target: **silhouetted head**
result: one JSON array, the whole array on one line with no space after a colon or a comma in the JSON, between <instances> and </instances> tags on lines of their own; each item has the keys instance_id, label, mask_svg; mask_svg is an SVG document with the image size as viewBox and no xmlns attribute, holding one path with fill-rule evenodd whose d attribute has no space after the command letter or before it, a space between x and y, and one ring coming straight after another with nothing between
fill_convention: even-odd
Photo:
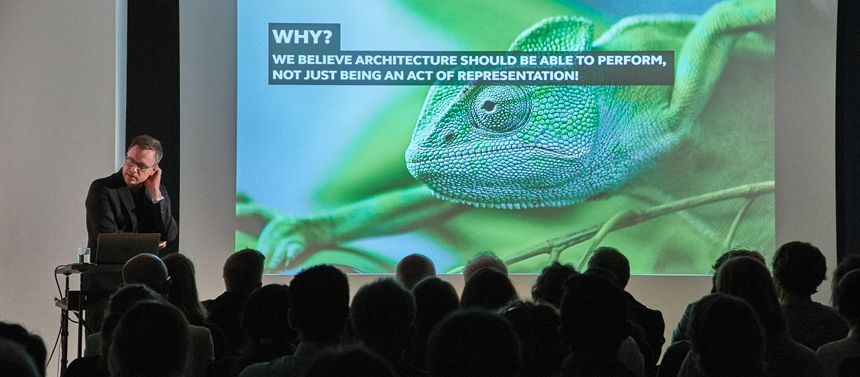
<instances>
[{"instance_id":1,"label":"silhouetted head","mask_svg":"<svg viewBox=\"0 0 860 377\"><path fill-rule=\"evenodd\" d=\"M427 277L436 276L436 271L433 262L427 257L421 254L411 254L400 260L396 267L395 276L396 280L410 290L420 281Z\"/></svg>"},{"instance_id":2,"label":"silhouetted head","mask_svg":"<svg viewBox=\"0 0 860 377\"><path fill-rule=\"evenodd\" d=\"M585 273L592 275L601 277L609 281L617 286L623 290L624 286L616 274L612 271L608 269L600 267L590 267Z\"/></svg>"},{"instance_id":3,"label":"silhouetted head","mask_svg":"<svg viewBox=\"0 0 860 377\"><path fill-rule=\"evenodd\" d=\"M481 252L473 259L466 263L463 272L464 281L467 283L474 274L478 271L485 268L492 268L506 275L508 274L507 268L504 262L491 252Z\"/></svg>"},{"instance_id":4,"label":"silhouetted head","mask_svg":"<svg viewBox=\"0 0 860 377\"><path fill-rule=\"evenodd\" d=\"M818 287L826 277L827 268L825 257L818 248L809 243L796 241L784 244L777 249L773 257L772 263L773 279L779 288L789 294L797 296L810 296L816 292Z\"/></svg>"},{"instance_id":5,"label":"silhouetted head","mask_svg":"<svg viewBox=\"0 0 860 377\"><path fill-rule=\"evenodd\" d=\"M111 345L113 332L125 313L132 307L140 302L147 301L162 301L164 297L147 286L142 284L131 284L122 287L111 295L107 312L101 328L102 343L101 346L101 355L106 358Z\"/></svg>"},{"instance_id":6,"label":"silhouetted head","mask_svg":"<svg viewBox=\"0 0 860 377\"><path fill-rule=\"evenodd\" d=\"M561 305L561 317L562 325L560 331L564 343L573 354L583 355L592 354L605 356L617 354L621 344L631 331L628 322L628 309L626 296L621 288L606 278L588 272L569 278L565 284L566 288Z\"/></svg>"},{"instance_id":7,"label":"silhouetted head","mask_svg":"<svg viewBox=\"0 0 860 377\"><path fill-rule=\"evenodd\" d=\"M622 289L625 288L629 281L630 275L630 267L628 259L617 249L610 247L601 247L597 249L589 260L587 265L589 269L594 268L602 268L611 271L616 277Z\"/></svg>"},{"instance_id":8,"label":"silhouetted head","mask_svg":"<svg viewBox=\"0 0 860 377\"><path fill-rule=\"evenodd\" d=\"M0 339L0 370L2 370L4 375L20 377L41 377L45 374L39 374L39 368L36 363L21 344L5 339Z\"/></svg>"},{"instance_id":9,"label":"silhouetted head","mask_svg":"<svg viewBox=\"0 0 860 377\"><path fill-rule=\"evenodd\" d=\"M129 284L123 286L111 295L107 314L116 313L124 313L129 309L139 302L147 300L154 301L160 301L164 299L160 294L144 284Z\"/></svg>"},{"instance_id":10,"label":"silhouetted head","mask_svg":"<svg viewBox=\"0 0 860 377\"><path fill-rule=\"evenodd\" d=\"M712 277L712 288L711 293L715 293L716 277L716 273L725 261L737 257L749 257L758 261L767 268L767 263L763 255L759 252L747 249L735 248L724 253L719 257L717 258L712 266L714 273Z\"/></svg>"},{"instance_id":11,"label":"silhouetted head","mask_svg":"<svg viewBox=\"0 0 860 377\"><path fill-rule=\"evenodd\" d=\"M844 256L841 262L837 265L832 274L831 301L834 307L839 308L835 301L835 292L842 278L851 271L860 269L860 254L849 254Z\"/></svg>"},{"instance_id":12,"label":"silhouetted head","mask_svg":"<svg viewBox=\"0 0 860 377\"><path fill-rule=\"evenodd\" d=\"M407 347L411 347L411 337L414 333L415 328L416 306L415 300L411 292L407 290L393 279L383 278L359 288L352 301L351 312L352 326L358 338L365 342L370 348L382 353L382 348L394 347L401 350Z\"/></svg>"},{"instance_id":13,"label":"silhouetted head","mask_svg":"<svg viewBox=\"0 0 860 377\"><path fill-rule=\"evenodd\" d=\"M459 297L453 285L437 277L429 277L416 284L412 291L415 298L417 311L415 322L417 330L416 345L416 356L418 360L423 360L424 351L430 333L438 323L448 315L459 308Z\"/></svg>"},{"instance_id":14,"label":"silhouetted head","mask_svg":"<svg viewBox=\"0 0 860 377\"><path fill-rule=\"evenodd\" d=\"M243 294L249 294L258 288L262 286L262 278L264 267L265 256L257 250L248 248L235 252L228 257L223 268L223 277L227 291Z\"/></svg>"},{"instance_id":15,"label":"silhouetted head","mask_svg":"<svg viewBox=\"0 0 860 377\"><path fill-rule=\"evenodd\" d=\"M302 374L303 377L328 377L339 376L362 377L395 377L397 375L393 367L381 357L368 348L360 346L351 346L344 348L335 348L325 351L318 355Z\"/></svg>"},{"instance_id":16,"label":"silhouetted head","mask_svg":"<svg viewBox=\"0 0 860 377\"><path fill-rule=\"evenodd\" d=\"M19 324L11 324L0 322L0 339L5 339L17 343L30 357L34 363L40 376L45 376L45 367L47 354L45 345L41 337L30 332ZM0 369L4 371L4 374L9 372L5 369Z\"/></svg>"},{"instance_id":17,"label":"silhouetted head","mask_svg":"<svg viewBox=\"0 0 860 377\"><path fill-rule=\"evenodd\" d=\"M191 260L184 255L179 253L173 253L164 257L162 260L167 268L171 283L168 297L168 301L182 311L191 324L202 326L208 315L207 311L200 301L197 289L194 264Z\"/></svg>"},{"instance_id":18,"label":"silhouetted head","mask_svg":"<svg viewBox=\"0 0 860 377\"><path fill-rule=\"evenodd\" d=\"M561 301L564 291L564 282L571 276L578 274L573 266L569 264L563 265L556 261L549 266L545 267L537 279L532 289L532 296L534 300L551 304L557 308L561 306Z\"/></svg>"},{"instance_id":19,"label":"silhouetted head","mask_svg":"<svg viewBox=\"0 0 860 377\"><path fill-rule=\"evenodd\" d=\"M179 310L166 302L147 301L139 303L127 311L119 323L113 335L113 342L110 350L109 367L112 375L142 377L177 377L183 374L188 353L189 333L187 320Z\"/></svg>"},{"instance_id":20,"label":"silhouetted head","mask_svg":"<svg viewBox=\"0 0 860 377\"><path fill-rule=\"evenodd\" d=\"M837 304L839 313L852 327L856 328L860 323L860 270L855 270L847 273L840 281L834 294L834 300Z\"/></svg>"},{"instance_id":21,"label":"silhouetted head","mask_svg":"<svg viewBox=\"0 0 860 377\"><path fill-rule=\"evenodd\" d=\"M349 287L346 275L336 268L330 265L317 265L298 273L290 283L291 301L289 312L290 325L300 333L301 341L328 342L340 342L344 332L346 322L349 316Z\"/></svg>"},{"instance_id":22,"label":"silhouetted head","mask_svg":"<svg viewBox=\"0 0 860 377\"><path fill-rule=\"evenodd\" d=\"M519 301L500 313L510 322L522 345L522 368L520 376L524 377L535 376L553 376L558 374L568 353L560 338L559 331L561 319L558 309L547 304L539 304Z\"/></svg>"},{"instance_id":23,"label":"silhouetted head","mask_svg":"<svg viewBox=\"0 0 860 377\"><path fill-rule=\"evenodd\" d=\"M766 267L758 260L748 257L736 257L726 261L717 272L716 285L716 292L737 296L745 300L755 309L767 337L786 332L786 320L778 300L774 283Z\"/></svg>"},{"instance_id":24,"label":"silhouetted head","mask_svg":"<svg viewBox=\"0 0 860 377\"><path fill-rule=\"evenodd\" d=\"M158 257L152 254L143 253L133 257L127 261L123 267L122 272L124 284L144 284L167 298L170 288L170 284L167 268L163 261Z\"/></svg>"},{"instance_id":25,"label":"silhouetted head","mask_svg":"<svg viewBox=\"0 0 860 377\"><path fill-rule=\"evenodd\" d=\"M481 308L495 310L506 306L512 301L518 298L515 288L507 275L492 268L485 268L476 272L466 283L461 297L460 308Z\"/></svg>"},{"instance_id":26,"label":"silhouetted head","mask_svg":"<svg viewBox=\"0 0 860 377\"><path fill-rule=\"evenodd\" d=\"M416 324L420 328L426 328L428 333L435 325L449 314L459 308L459 297L453 285L437 277L431 277L425 279L420 282L413 288L412 292L416 302L417 311L416 316Z\"/></svg>"},{"instance_id":27,"label":"silhouetted head","mask_svg":"<svg viewBox=\"0 0 860 377\"><path fill-rule=\"evenodd\" d=\"M722 265L726 261L732 258L739 257L749 257L754 259L758 261L766 267L767 263L763 255L757 251L746 249L739 248L735 248L724 253L719 257L717 258L711 268L716 272Z\"/></svg>"},{"instance_id":28,"label":"silhouetted head","mask_svg":"<svg viewBox=\"0 0 860 377\"><path fill-rule=\"evenodd\" d=\"M462 310L454 313L442 321L431 334L428 344L428 355L429 371L433 377L481 377L518 376L521 366L521 353L520 344L509 322L496 313L480 310Z\"/></svg>"},{"instance_id":29,"label":"silhouetted head","mask_svg":"<svg viewBox=\"0 0 860 377\"><path fill-rule=\"evenodd\" d=\"M693 310L689 331L694 360L704 376L723 376L730 377L761 376L764 370L764 361L765 341L764 334L756 313L750 304L738 297L719 293L709 295L698 301Z\"/></svg>"},{"instance_id":30,"label":"silhouetted head","mask_svg":"<svg viewBox=\"0 0 860 377\"><path fill-rule=\"evenodd\" d=\"M280 348L292 348L292 344L297 341L298 335L289 325L288 312L290 305L290 287L283 284L269 284L253 292L246 302L243 311L240 322L243 332L253 344L268 343L275 345L280 345Z\"/></svg>"}]
</instances>

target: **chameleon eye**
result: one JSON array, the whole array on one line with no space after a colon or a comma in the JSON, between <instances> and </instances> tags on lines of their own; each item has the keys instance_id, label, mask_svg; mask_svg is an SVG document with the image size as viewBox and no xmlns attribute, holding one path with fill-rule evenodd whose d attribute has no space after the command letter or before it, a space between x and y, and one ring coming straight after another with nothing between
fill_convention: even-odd
<instances>
[{"instance_id":1,"label":"chameleon eye","mask_svg":"<svg viewBox=\"0 0 860 377\"><path fill-rule=\"evenodd\" d=\"M524 124L530 113L531 102L521 87L513 85L482 85L476 84L470 94L469 101L471 120L480 128L494 132L507 132L518 128Z\"/></svg>"}]
</instances>

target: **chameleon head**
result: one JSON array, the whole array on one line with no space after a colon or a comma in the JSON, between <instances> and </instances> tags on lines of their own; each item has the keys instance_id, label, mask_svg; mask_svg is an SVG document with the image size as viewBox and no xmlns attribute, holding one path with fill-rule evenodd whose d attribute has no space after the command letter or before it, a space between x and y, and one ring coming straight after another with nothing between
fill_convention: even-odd
<instances>
[{"instance_id":1,"label":"chameleon head","mask_svg":"<svg viewBox=\"0 0 860 377\"><path fill-rule=\"evenodd\" d=\"M435 86L431 88L406 153L407 167L411 174L424 183L440 198L482 207L505 208L522 208L567 205L582 201L595 194L598 186L588 179L598 125L597 107L594 93L587 87L565 86L526 86L476 82L463 86Z\"/></svg>"},{"instance_id":2,"label":"chameleon head","mask_svg":"<svg viewBox=\"0 0 860 377\"><path fill-rule=\"evenodd\" d=\"M606 106L599 101L598 88L591 86L523 86L512 84L494 84L478 81L463 86L435 85L430 89L406 154L407 167L411 174L426 185L440 198L482 207L505 208L522 208L572 205L619 186L630 174L629 155L636 152L635 141L619 138L612 125L619 122L616 116L603 114ZM526 30L514 41L508 50L537 53L552 51L576 52L590 50L593 36L593 26L590 21L581 18L564 16L545 19Z\"/></svg>"}]
</instances>

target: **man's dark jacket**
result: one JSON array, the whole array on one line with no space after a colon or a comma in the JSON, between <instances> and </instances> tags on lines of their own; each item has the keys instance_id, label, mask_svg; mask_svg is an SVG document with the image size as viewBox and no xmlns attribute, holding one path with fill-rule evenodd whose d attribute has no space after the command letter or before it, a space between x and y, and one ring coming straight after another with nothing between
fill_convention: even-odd
<instances>
[{"instance_id":1,"label":"man's dark jacket","mask_svg":"<svg viewBox=\"0 0 860 377\"><path fill-rule=\"evenodd\" d=\"M164 199L154 205L143 187L136 198L126 184L120 171L109 176L96 180L90 186L86 200L86 221L88 236L88 247L95 251L99 233L161 233L161 241L174 241L178 233L178 225L172 215L169 196L163 184L159 187Z\"/></svg>"}]
</instances>

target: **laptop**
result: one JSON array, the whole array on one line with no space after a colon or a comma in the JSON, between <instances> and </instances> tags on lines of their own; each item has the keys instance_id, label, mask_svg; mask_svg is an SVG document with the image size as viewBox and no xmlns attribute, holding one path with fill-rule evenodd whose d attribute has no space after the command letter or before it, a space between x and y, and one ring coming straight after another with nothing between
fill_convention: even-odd
<instances>
[{"instance_id":1,"label":"laptop","mask_svg":"<svg viewBox=\"0 0 860 377\"><path fill-rule=\"evenodd\" d=\"M91 262L95 264L123 264L133 257L143 253L147 253L158 255L161 233L103 233L98 235L98 242L97 247Z\"/></svg>"}]
</instances>

